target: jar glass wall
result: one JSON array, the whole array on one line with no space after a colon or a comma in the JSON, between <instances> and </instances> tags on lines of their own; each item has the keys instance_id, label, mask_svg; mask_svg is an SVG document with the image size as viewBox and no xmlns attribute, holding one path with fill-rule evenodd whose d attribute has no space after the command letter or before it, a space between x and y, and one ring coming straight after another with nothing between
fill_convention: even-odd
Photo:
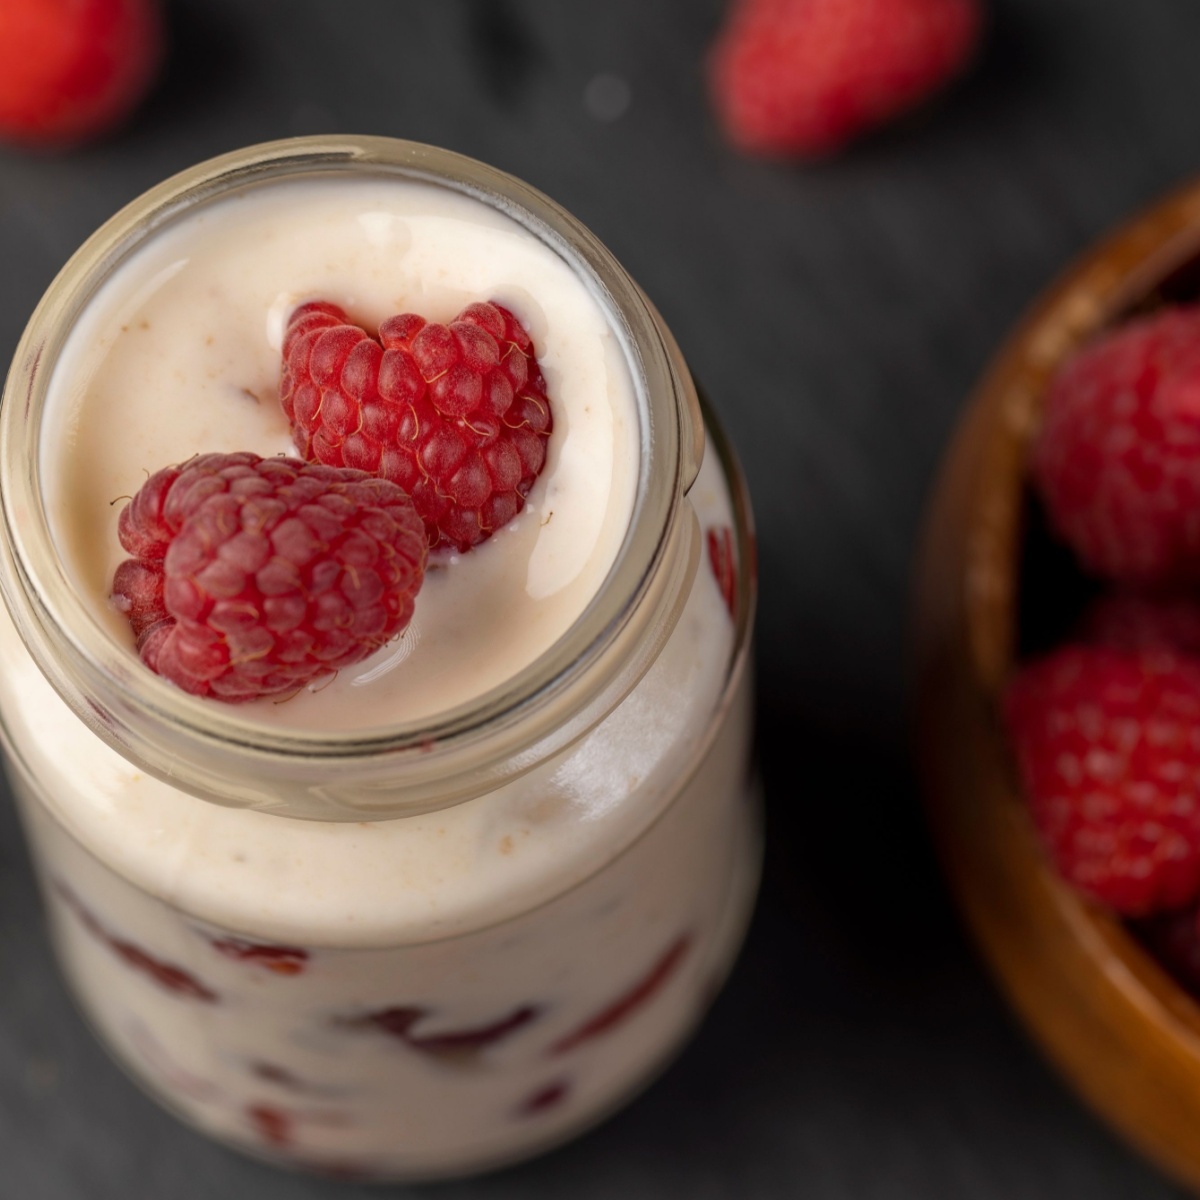
<instances>
[{"instance_id":1,"label":"jar glass wall","mask_svg":"<svg viewBox=\"0 0 1200 1200\"><path fill-rule=\"evenodd\" d=\"M0 577L11 614L0 622L0 708L12 774L41 875L61 960L84 1011L124 1067L176 1112L229 1143L298 1165L390 1178L457 1174L526 1155L582 1129L647 1080L696 1021L737 950L758 875L757 811L748 788L749 688L746 660L755 592L748 510L733 460L711 428L701 466L702 424L686 368L658 316L592 236L543 198L504 176L444 153L370 138L257 147L170 182L111 222L60 276L26 334L0 413L0 492L8 538ZM238 723L237 710L173 693L90 624L56 559L30 454L56 350L99 286L137 244L214 195L333 171L396 173L467 191L517 220L585 277L619 331L638 388L643 452L632 523L605 583L571 630L515 680L425 727L397 727L370 738L284 735Z\"/></svg>"}]
</instances>

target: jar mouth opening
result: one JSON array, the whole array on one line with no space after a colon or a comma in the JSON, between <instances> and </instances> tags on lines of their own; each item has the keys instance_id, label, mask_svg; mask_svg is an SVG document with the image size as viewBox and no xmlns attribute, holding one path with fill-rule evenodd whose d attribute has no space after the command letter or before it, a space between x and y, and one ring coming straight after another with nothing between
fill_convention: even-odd
<instances>
[{"instance_id":1,"label":"jar mouth opening","mask_svg":"<svg viewBox=\"0 0 1200 1200\"><path fill-rule=\"evenodd\" d=\"M130 204L88 239L51 285L24 332L0 407L0 507L7 537L4 595L39 666L72 707L103 735L107 716L62 674L63 660L95 688L101 709L137 713L182 735L278 760L361 759L470 741L517 725L538 703L575 686L623 628L657 573L691 473L686 387L654 313L636 285L588 229L543 194L496 169L441 149L393 139L325 136L263 144L210 160L161 184ZM415 181L459 192L502 212L551 248L581 279L603 312L626 360L635 395L640 459L631 516L613 563L583 611L558 640L508 680L461 704L423 719L355 731L326 731L278 727L249 720L244 708L186 694L149 670L111 635L80 595L58 553L42 494L40 431L50 381L71 327L107 277L154 233L196 206L246 190L291 179L316 179L348 174Z\"/></svg>"}]
</instances>

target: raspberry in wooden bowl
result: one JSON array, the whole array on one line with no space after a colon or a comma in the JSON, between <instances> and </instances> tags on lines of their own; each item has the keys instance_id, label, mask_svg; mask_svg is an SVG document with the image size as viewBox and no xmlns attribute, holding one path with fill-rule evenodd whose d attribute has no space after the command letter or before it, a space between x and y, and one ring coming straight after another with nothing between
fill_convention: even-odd
<instances>
[{"instance_id":1,"label":"raspberry in wooden bowl","mask_svg":"<svg viewBox=\"0 0 1200 1200\"><path fill-rule=\"evenodd\" d=\"M930 816L948 875L973 933L1006 995L1050 1059L1097 1112L1170 1173L1200 1188L1200 974L1188 821L1194 777L1186 765L1195 745L1188 698L1197 645L1190 630L1200 591L1186 544L1200 517L1186 492L1195 473L1156 460L1160 448L1187 459L1189 322L1200 299L1200 186L1192 185L1129 224L1086 256L1034 307L985 376L949 453L931 505L919 568L916 616L920 747ZM1086 397L1077 413L1059 395L1067 384ZM1182 424L1160 420L1162 393ZM1169 346L1176 336L1185 353L1177 360Z\"/></svg>"}]
</instances>

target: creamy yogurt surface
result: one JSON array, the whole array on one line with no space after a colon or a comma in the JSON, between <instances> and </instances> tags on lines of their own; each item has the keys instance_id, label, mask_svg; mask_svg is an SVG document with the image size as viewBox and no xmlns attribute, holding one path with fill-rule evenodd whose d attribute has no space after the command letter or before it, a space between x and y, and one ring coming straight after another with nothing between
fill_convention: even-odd
<instances>
[{"instance_id":1,"label":"creamy yogurt surface","mask_svg":"<svg viewBox=\"0 0 1200 1200\"><path fill-rule=\"evenodd\" d=\"M299 728L363 730L418 720L468 702L511 678L550 648L581 614L613 564L630 519L641 460L637 403L626 351L601 304L572 267L529 231L481 201L430 184L363 178L269 184L195 209L149 239L106 281L74 327L51 378L41 448L43 490L52 532L69 574L106 628L134 654L133 634L108 600L113 571L125 556L115 532L123 502L156 470L202 452L250 450L264 456L296 453L278 398L281 341L289 312L307 299L331 300L370 331L389 315L412 310L433 321L449 321L469 302L492 299L510 309L530 332L547 382L554 424L545 467L518 518L467 554L434 554L408 631L364 662L283 702L266 700L238 707L248 720Z\"/></svg>"}]
</instances>

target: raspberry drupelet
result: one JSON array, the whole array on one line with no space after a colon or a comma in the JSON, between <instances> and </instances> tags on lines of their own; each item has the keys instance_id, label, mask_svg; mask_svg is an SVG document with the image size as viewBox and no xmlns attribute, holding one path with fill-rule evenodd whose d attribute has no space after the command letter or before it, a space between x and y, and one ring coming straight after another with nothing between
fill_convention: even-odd
<instances>
[{"instance_id":1,"label":"raspberry drupelet","mask_svg":"<svg viewBox=\"0 0 1200 1200\"><path fill-rule=\"evenodd\" d=\"M529 334L509 311L493 303L471 303L449 324L431 323L412 313L386 319L374 338L334 304L318 301L298 307L290 317L284 341L280 399L301 455L310 461L365 470L399 485L410 495L426 527L431 547L449 546L464 552L516 517L543 466L552 420L545 384Z\"/></svg>"},{"instance_id":2,"label":"raspberry drupelet","mask_svg":"<svg viewBox=\"0 0 1200 1200\"><path fill-rule=\"evenodd\" d=\"M411 619L415 597L423 579L427 548L423 526L409 498L394 484L357 471L240 453L202 455L154 474L121 513L118 532L122 546L131 556L115 572L111 597L130 622L143 662L188 692L235 702L294 692L321 676L358 663L401 632Z\"/></svg>"}]
</instances>

